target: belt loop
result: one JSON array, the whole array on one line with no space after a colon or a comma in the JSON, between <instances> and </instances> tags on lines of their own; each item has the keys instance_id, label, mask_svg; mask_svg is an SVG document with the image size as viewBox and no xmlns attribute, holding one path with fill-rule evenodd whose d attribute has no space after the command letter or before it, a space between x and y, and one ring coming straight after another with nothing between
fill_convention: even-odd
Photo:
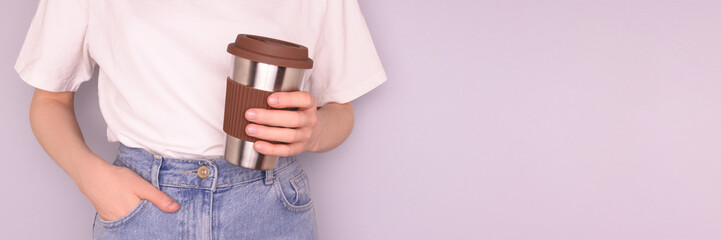
<instances>
[{"instance_id":1,"label":"belt loop","mask_svg":"<svg viewBox=\"0 0 721 240\"><path fill-rule=\"evenodd\" d=\"M159 189L160 188L159 183L159 172L163 161L163 157L162 156L157 154L153 154L154 161L153 161L151 169L151 175L150 177L152 185Z\"/></svg>"},{"instance_id":2,"label":"belt loop","mask_svg":"<svg viewBox=\"0 0 721 240\"><path fill-rule=\"evenodd\" d=\"M273 184L274 176L272 168L271 170L265 170L265 184L268 185Z\"/></svg>"},{"instance_id":3,"label":"belt loop","mask_svg":"<svg viewBox=\"0 0 721 240\"><path fill-rule=\"evenodd\" d=\"M219 169L217 165L214 161L210 161L206 160L208 166L212 167L212 171L213 175L212 180L211 187L210 191L215 192L217 188L218 178L218 173Z\"/></svg>"}]
</instances>

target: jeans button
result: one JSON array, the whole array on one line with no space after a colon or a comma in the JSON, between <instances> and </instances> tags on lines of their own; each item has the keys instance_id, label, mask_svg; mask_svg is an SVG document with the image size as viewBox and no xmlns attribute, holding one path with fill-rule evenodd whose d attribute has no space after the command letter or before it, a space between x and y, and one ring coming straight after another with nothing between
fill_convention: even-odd
<instances>
[{"instance_id":1,"label":"jeans button","mask_svg":"<svg viewBox=\"0 0 721 240\"><path fill-rule=\"evenodd\" d=\"M206 166L202 166L198 168L197 173L200 178L204 179L208 177L210 173L210 171L208 167Z\"/></svg>"}]
</instances>

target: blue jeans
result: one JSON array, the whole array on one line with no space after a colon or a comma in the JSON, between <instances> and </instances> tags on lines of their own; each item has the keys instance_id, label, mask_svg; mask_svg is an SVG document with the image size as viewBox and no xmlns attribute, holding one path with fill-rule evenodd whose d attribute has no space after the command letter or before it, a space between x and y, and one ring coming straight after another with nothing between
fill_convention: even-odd
<instances>
[{"instance_id":1,"label":"blue jeans","mask_svg":"<svg viewBox=\"0 0 721 240\"><path fill-rule=\"evenodd\" d=\"M117 220L105 221L95 215L93 227L93 235L95 239L316 239L316 223L307 176L297 162L296 156L280 157L274 170L263 171L249 170L231 164L222 158L212 159L174 159L152 153L140 148L127 147L121 143L114 165L129 168L177 201L180 205L180 209L174 213L163 212L147 200L142 200L131 212ZM203 166L204 171L197 171Z\"/></svg>"}]
</instances>

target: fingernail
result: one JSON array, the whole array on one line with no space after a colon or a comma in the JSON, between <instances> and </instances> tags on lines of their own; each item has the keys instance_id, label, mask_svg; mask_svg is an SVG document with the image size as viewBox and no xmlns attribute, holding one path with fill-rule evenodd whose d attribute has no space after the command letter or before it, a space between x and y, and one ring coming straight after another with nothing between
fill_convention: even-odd
<instances>
[{"instance_id":1,"label":"fingernail","mask_svg":"<svg viewBox=\"0 0 721 240\"><path fill-rule=\"evenodd\" d=\"M256 128L251 126L249 126L247 130L247 133L250 135L252 135L256 133Z\"/></svg>"},{"instance_id":2,"label":"fingernail","mask_svg":"<svg viewBox=\"0 0 721 240\"><path fill-rule=\"evenodd\" d=\"M261 144L255 144L255 145L257 149L258 150L262 150L263 149L263 145Z\"/></svg>"},{"instance_id":3,"label":"fingernail","mask_svg":"<svg viewBox=\"0 0 721 240\"><path fill-rule=\"evenodd\" d=\"M256 116L256 112L251 110L250 110L248 111L247 111L246 115L247 119L251 120L255 120Z\"/></svg>"},{"instance_id":4,"label":"fingernail","mask_svg":"<svg viewBox=\"0 0 721 240\"><path fill-rule=\"evenodd\" d=\"M169 203L167 207L169 208L167 209L175 209L179 207L179 204L177 202L173 201L174 202Z\"/></svg>"},{"instance_id":5,"label":"fingernail","mask_svg":"<svg viewBox=\"0 0 721 240\"><path fill-rule=\"evenodd\" d=\"M271 97L268 99L269 103L270 104L274 105L278 103L278 97Z\"/></svg>"}]
</instances>

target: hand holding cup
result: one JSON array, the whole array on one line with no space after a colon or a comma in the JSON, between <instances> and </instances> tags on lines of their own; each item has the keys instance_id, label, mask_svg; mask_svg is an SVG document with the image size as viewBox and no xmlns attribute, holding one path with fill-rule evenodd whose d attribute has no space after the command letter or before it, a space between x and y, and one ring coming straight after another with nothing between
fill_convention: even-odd
<instances>
[{"instance_id":1,"label":"hand holding cup","mask_svg":"<svg viewBox=\"0 0 721 240\"><path fill-rule=\"evenodd\" d=\"M299 154L305 151L312 150L311 142L317 121L317 98L308 92L302 91L295 91L293 92L278 92L271 94L268 98L268 104L275 109L270 109L252 108L245 112L245 116L248 121L253 122L246 126L246 133L250 136L262 139L255 142L254 146L255 150L263 154L275 156L290 156ZM280 144L273 144L268 141L283 142Z\"/></svg>"}]
</instances>

